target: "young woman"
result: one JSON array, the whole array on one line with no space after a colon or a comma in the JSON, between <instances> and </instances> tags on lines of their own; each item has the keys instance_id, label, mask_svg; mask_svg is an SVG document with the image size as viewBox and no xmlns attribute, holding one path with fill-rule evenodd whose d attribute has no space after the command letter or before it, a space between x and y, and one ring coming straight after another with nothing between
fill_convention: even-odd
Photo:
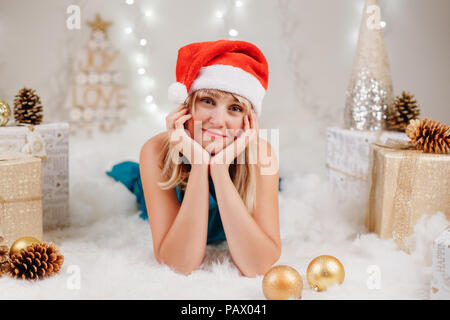
<instances>
[{"instance_id":1,"label":"young woman","mask_svg":"<svg viewBox=\"0 0 450 320\"><path fill-rule=\"evenodd\" d=\"M248 42L220 40L187 45L179 50L177 64L177 83L169 88L180 101L184 99L184 103L166 117L167 130L151 138L143 145L140 155L140 174L152 234L155 257L159 263L165 263L180 273L189 274L203 263L207 244L227 241L232 259L243 275L250 277L262 275L279 259L281 252L278 212L278 165L275 153L270 144L258 136L257 111L261 111L261 101L267 87L268 70L266 60L257 47ZM271 172L263 169L268 167L277 168Z\"/></svg>"}]
</instances>

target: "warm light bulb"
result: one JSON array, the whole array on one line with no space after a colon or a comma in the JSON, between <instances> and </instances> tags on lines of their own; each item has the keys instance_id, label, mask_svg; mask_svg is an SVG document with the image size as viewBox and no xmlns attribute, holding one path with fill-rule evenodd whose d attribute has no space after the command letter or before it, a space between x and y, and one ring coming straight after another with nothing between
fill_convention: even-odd
<instances>
[{"instance_id":1,"label":"warm light bulb","mask_svg":"<svg viewBox=\"0 0 450 320\"><path fill-rule=\"evenodd\" d=\"M145 72L145 68L139 68L138 70L138 74L141 75L145 74L146 70Z\"/></svg>"},{"instance_id":2,"label":"warm light bulb","mask_svg":"<svg viewBox=\"0 0 450 320\"><path fill-rule=\"evenodd\" d=\"M126 27L124 30L126 34L131 34L133 31L134 30L130 27Z\"/></svg>"},{"instance_id":3,"label":"warm light bulb","mask_svg":"<svg viewBox=\"0 0 450 320\"><path fill-rule=\"evenodd\" d=\"M223 19L224 13L223 12L219 10L220 11L216 11L216 14L215 14L217 18L221 19L222 17Z\"/></svg>"},{"instance_id":4,"label":"warm light bulb","mask_svg":"<svg viewBox=\"0 0 450 320\"><path fill-rule=\"evenodd\" d=\"M147 40L143 38L143 39L140 40L140 45L142 46L146 46L147 44Z\"/></svg>"},{"instance_id":5,"label":"warm light bulb","mask_svg":"<svg viewBox=\"0 0 450 320\"><path fill-rule=\"evenodd\" d=\"M151 103L153 100L153 96L149 95L147 96L146 96L145 100L147 103Z\"/></svg>"},{"instance_id":6,"label":"warm light bulb","mask_svg":"<svg viewBox=\"0 0 450 320\"><path fill-rule=\"evenodd\" d=\"M238 0L239 1L235 1L235 6L238 7L242 7L243 6L243 2Z\"/></svg>"},{"instance_id":7,"label":"warm light bulb","mask_svg":"<svg viewBox=\"0 0 450 320\"><path fill-rule=\"evenodd\" d=\"M386 26L386 22L385 21L381 21L380 23L380 27L383 28L387 27Z\"/></svg>"},{"instance_id":8,"label":"warm light bulb","mask_svg":"<svg viewBox=\"0 0 450 320\"><path fill-rule=\"evenodd\" d=\"M231 37L235 37L239 34L237 30L235 29L230 29L229 32L228 32Z\"/></svg>"}]
</instances>

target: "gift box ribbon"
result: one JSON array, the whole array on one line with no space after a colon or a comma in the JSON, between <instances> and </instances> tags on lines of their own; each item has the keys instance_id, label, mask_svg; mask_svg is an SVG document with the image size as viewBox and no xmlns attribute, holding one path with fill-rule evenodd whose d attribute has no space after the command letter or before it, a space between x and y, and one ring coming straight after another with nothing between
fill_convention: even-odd
<instances>
[{"instance_id":1,"label":"gift box ribbon","mask_svg":"<svg viewBox=\"0 0 450 320\"><path fill-rule=\"evenodd\" d=\"M0 204L13 203L17 202L21 202L36 201L41 200L44 198L42 197L28 197L24 198L8 199L3 199L0 195Z\"/></svg>"}]
</instances>

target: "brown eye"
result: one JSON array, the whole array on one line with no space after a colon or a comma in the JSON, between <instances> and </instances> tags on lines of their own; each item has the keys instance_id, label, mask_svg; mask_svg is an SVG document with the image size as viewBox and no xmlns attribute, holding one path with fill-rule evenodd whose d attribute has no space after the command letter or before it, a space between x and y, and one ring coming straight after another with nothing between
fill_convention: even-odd
<instances>
[{"instance_id":1,"label":"brown eye","mask_svg":"<svg viewBox=\"0 0 450 320\"><path fill-rule=\"evenodd\" d=\"M237 105L233 105L231 108L231 110L237 112L241 112L243 111L242 107L241 107Z\"/></svg>"},{"instance_id":2,"label":"brown eye","mask_svg":"<svg viewBox=\"0 0 450 320\"><path fill-rule=\"evenodd\" d=\"M203 97L205 98L201 98L200 101L208 104L212 104L213 103L212 99L211 99L207 97Z\"/></svg>"}]
</instances>

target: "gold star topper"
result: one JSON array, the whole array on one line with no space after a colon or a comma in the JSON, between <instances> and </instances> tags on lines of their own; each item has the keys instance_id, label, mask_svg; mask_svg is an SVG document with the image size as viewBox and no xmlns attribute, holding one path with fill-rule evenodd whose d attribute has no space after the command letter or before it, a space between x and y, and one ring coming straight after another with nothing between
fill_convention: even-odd
<instances>
[{"instance_id":1,"label":"gold star topper","mask_svg":"<svg viewBox=\"0 0 450 320\"><path fill-rule=\"evenodd\" d=\"M112 22L110 22L102 20L99 14L96 14L96 17L94 21L89 21L87 22L90 27L91 27L93 31L99 30L105 33L106 35L107 31L107 28L111 26Z\"/></svg>"}]
</instances>

